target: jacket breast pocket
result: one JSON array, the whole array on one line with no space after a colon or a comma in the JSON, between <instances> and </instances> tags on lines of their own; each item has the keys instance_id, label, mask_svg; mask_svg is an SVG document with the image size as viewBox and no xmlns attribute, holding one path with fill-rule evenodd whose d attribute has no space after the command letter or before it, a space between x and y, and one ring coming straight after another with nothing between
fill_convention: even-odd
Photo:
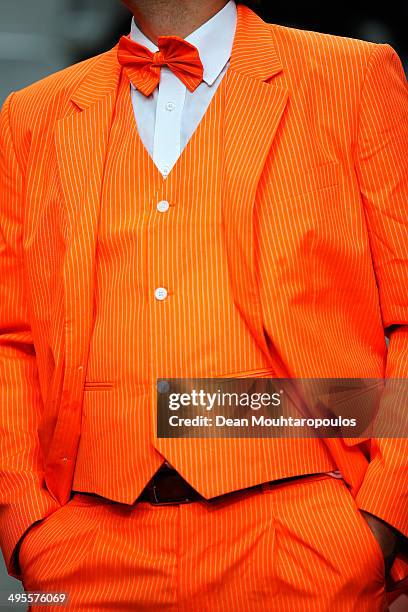
<instances>
[{"instance_id":1,"label":"jacket breast pocket","mask_svg":"<svg viewBox=\"0 0 408 612\"><path fill-rule=\"evenodd\" d=\"M267 188L273 190L273 198L277 201L300 200L305 196L316 194L337 187L340 183L340 166L339 162L330 162L307 168L288 168L283 179L278 178L272 178L267 181Z\"/></svg>"}]
</instances>

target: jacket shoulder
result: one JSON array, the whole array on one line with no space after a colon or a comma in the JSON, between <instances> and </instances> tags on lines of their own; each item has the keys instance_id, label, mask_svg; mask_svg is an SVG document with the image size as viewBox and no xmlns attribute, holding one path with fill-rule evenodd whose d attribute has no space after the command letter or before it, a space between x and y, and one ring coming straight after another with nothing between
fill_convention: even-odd
<instances>
[{"instance_id":1,"label":"jacket shoulder","mask_svg":"<svg viewBox=\"0 0 408 612\"><path fill-rule=\"evenodd\" d=\"M51 96L64 92L68 93L77 87L82 80L86 75L97 64L112 53L113 49L104 52L87 59L71 65L47 76L15 92L15 99L24 99L28 101L31 98L38 100L42 96Z\"/></svg>"},{"instance_id":2,"label":"jacket shoulder","mask_svg":"<svg viewBox=\"0 0 408 612\"><path fill-rule=\"evenodd\" d=\"M41 134L52 128L53 123L72 111L71 97L91 71L97 75L93 87L98 88L98 82L103 88L112 73L112 68L117 64L116 46L109 50L67 67L10 94L7 98L2 110L8 114L16 151L21 158L20 163L24 163L30 147L31 137L34 132Z\"/></svg>"},{"instance_id":3,"label":"jacket shoulder","mask_svg":"<svg viewBox=\"0 0 408 612\"><path fill-rule=\"evenodd\" d=\"M109 64L114 62L116 57L116 46L109 50L55 72L19 90L12 92L8 98L15 125L24 125L29 128L31 122L30 118L35 116L37 121L42 117L50 114L57 116L63 113L73 93L90 71L95 70L100 66Z\"/></svg>"},{"instance_id":4,"label":"jacket shoulder","mask_svg":"<svg viewBox=\"0 0 408 612\"><path fill-rule=\"evenodd\" d=\"M276 49L284 65L295 73L309 71L314 72L319 71L333 76L347 73L347 79L358 80L363 77L373 51L381 44L366 40L285 26L278 24L269 24Z\"/></svg>"}]
</instances>

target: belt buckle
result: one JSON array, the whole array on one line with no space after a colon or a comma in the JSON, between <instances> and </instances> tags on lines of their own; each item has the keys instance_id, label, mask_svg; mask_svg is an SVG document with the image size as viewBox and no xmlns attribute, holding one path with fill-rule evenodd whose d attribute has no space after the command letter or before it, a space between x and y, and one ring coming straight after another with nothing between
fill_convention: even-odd
<instances>
[{"instance_id":1,"label":"belt buckle","mask_svg":"<svg viewBox=\"0 0 408 612\"><path fill-rule=\"evenodd\" d=\"M185 498L174 499L170 500L172 501L164 501L159 499L157 495L157 488L155 484L154 483L152 487L154 499L154 505L176 505L181 504L190 503L194 500L184 497Z\"/></svg>"}]
</instances>

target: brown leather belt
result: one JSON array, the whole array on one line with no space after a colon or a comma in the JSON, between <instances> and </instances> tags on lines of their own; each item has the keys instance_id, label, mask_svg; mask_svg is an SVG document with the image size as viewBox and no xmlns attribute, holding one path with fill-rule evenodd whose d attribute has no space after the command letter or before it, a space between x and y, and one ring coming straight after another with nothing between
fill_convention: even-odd
<instances>
[{"instance_id":1,"label":"brown leather belt","mask_svg":"<svg viewBox=\"0 0 408 612\"><path fill-rule=\"evenodd\" d=\"M177 471L170 467L163 465L156 473L137 499L138 502L147 502L154 505L184 504L196 501L207 501L179 475ZM312 475L306 474L273 481L270 483L259 484L249 488L243 489L222 495L212 499L217 500L245 492L261 492L267 488L288 482L305 478L312 478L321 475L319 474Z\"/></svg>"}]
</instances>

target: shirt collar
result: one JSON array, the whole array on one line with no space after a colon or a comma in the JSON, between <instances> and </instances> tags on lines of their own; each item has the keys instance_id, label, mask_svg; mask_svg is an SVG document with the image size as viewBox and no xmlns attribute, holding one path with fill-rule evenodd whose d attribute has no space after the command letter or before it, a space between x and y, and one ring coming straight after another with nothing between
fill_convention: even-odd
<instances>
[{"instance_id":1,"label":"shirt collar","mask_svg":"<svg viewBox=\"0 0 408 612\"><path fill-rule=\"evenodd\" d=\"M237 12L235 0L230 0L220 11L184 39L197 47L204 68L203 79L210 87L217 78L230 58L235 34L237 18ZM133 40L145 46L152 52L156 52L158 48L150 39L143 34L136 24L134 18L132 18L130 37Z\"/></svg>"}]
</instances>

